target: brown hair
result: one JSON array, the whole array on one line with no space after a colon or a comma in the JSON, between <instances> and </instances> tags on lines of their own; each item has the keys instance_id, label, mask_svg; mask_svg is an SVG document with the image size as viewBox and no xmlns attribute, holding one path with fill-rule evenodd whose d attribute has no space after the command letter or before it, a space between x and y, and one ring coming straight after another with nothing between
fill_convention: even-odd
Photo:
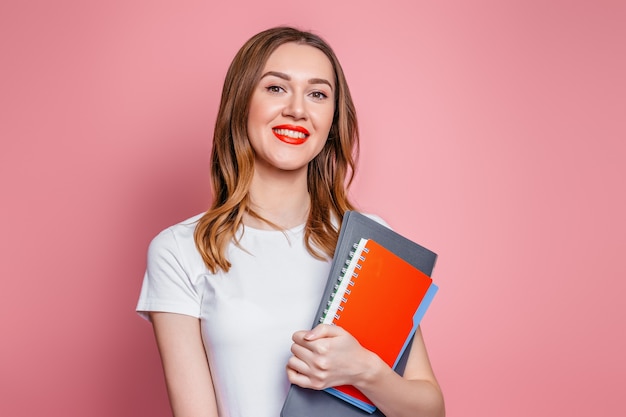
<instances>
[{"instance_id":1,"label":"brown hair","mask_svg":"<svg viewBox=\"0 0 626 417\"><path fill-rule=\"evenodd\" d=\"M214 131L211 159L211 179L214 199L210 208L200 219L195 230L196 245L208 269L215 274L220 269L227 272L231 265L225 255L227 246L233 239L237 243L236 233L246 212L259 219L266 221L250 208L248 193L254 170L254 152L248 140L247 127L250 100L268 58L280 45L291 42L313 46L323 52L329 59L334 69L336 90L334 119L324 148L308 165L308 189L312 203L305 229L305 244L311 255L319 259L330 259L334 251L338 235L338 228L345 211L354 209L347 196L347 189L352 181L355 172L358 153L358 129L355 109L342 68L336 56L328 44L317 35L289 27L276 27L264 31L254 36L243 45L233 60L226 74Z\"/></svg>"}]
</instances>

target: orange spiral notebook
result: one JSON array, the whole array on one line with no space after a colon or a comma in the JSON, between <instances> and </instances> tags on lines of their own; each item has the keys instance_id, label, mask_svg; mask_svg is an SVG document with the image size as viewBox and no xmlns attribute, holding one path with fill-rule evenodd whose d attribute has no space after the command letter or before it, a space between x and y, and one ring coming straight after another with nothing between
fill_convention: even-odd
<instances>
[{"instance_id":1,"label":"orange spiral notebook","mask_svg":"<svg viewBox=\"0 0 626 417\"><path fill-rule=\"evenodd\" d=\"M335 285L320 322L341 326L357 339L362 346L375 353L392 368L394 368L415 332L423 315L438 289L430 277L372 239L361 239L355 246ZM353 386L341 386L326 389L328 392L348 402L369 412L373 412L376 408L370 400Z\"/></svg>"}]
</instances>

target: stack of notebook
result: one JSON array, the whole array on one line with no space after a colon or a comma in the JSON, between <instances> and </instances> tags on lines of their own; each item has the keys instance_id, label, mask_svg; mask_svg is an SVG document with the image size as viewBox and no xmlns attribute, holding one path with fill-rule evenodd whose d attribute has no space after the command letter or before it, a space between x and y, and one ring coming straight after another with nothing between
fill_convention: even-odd
<instances>
[{"instance_id":1,"label":"stack of notebook","mask_svg":"<svg viewBox=\"0 0 626 417\"><path fill-rule=\"evenodd\" d=\"M422 318L438 289L430 277L437 257L435 253L404 237L372 219L354 211L348 211L344 217L327 284L313 326L322 323L339 325L353 335L362 346L374 352L399 374L403 373L413 337ZM281 412L281 417L347 417L367 415L383 416L370 400L354 387L350 386L333 387L323 391L311 390L292 385Z\"/></svg>"}]
</instances>

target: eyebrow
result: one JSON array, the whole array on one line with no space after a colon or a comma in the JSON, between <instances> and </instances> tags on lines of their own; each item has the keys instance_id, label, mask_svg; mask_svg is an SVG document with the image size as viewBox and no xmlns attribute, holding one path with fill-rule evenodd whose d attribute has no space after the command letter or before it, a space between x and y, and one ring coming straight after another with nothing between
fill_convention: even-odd
<instances>
[{"instance_id":1,"label":"eyebrow","mask_svg":"<svg viewBox=\"0 0 626 417\"><path fill-rule=\"evenodd\" d=\"M292 80L290 76L284 73L275 71L269 71L262 75L261 79L267 76L274 76L288 81ZM313 78L308 80L308 84L324 84L328 85L333 91L333 88L331 84L328 80L321 78Z\"/></svg>"}]
</instances>

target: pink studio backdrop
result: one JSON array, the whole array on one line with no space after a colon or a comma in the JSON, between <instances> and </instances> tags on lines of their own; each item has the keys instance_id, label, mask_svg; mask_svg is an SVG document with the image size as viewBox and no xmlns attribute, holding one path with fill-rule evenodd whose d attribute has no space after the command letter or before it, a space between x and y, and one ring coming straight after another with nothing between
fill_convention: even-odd
<instances>
[{"instance_id":1,"label":"pink studio backdrop","mask_svg":"<svg viewBox=\"0 0 626 417\"><path fill-rule=\"evenodd\" d=\"M626 415L623 398L626 363L623 253L626 248L625 197L626 118L625 5L619 1L391 1L377 2L320 0L314 3L274 1L123 1L93 2L4 1L0 6L0 230L0 416L170 416L159 361L150 326L134 314L149 240L161 229L205 209L208 202L208 162L211 132L223 76L236 49L254 32L279 24L291 24L318 32L334 46L345 67L360 115L362 134L361 170L352 192L362 210L382 215L395 229L440 253L434 276L441 289L423 324L432 361L446 396L448 416L549 416Z\"/></svg>"}]
</instances>

